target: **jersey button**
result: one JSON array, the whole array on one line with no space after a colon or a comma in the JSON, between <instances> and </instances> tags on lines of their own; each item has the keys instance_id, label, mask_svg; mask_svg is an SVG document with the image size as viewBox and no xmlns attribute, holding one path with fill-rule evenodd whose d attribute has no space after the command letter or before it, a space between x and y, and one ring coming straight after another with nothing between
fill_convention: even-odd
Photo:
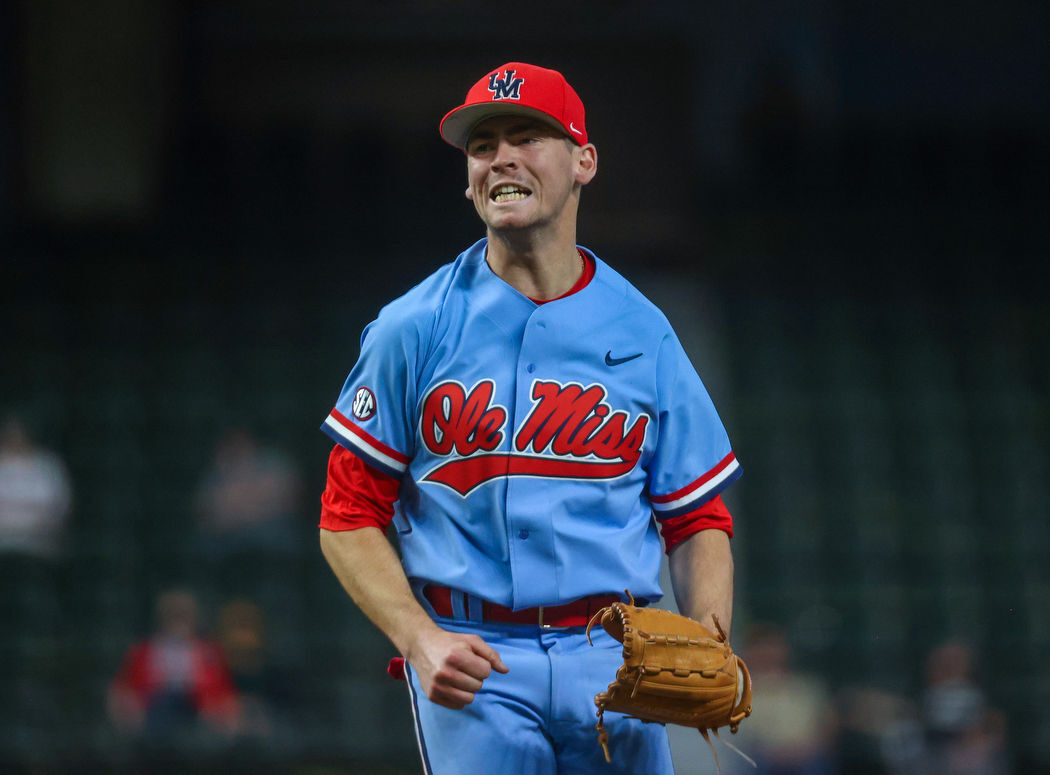
<instances>
[{"instance_id":1,"label":"jersey button","mask_svg":"<svg viewBox=\"0 0 1050 775\"><path fill-rule=\"evenodd\" d=\"M526 540L529 536L529 529L520 529L518 532L518 537L522 540Z\"/></svg>"},{"instance_id":2,"label":"jersey button","mask_svg":"<svg viewBox=\"0 0 1050 775\"><path fill-rule=\"evenodd\" d=\"M526 367L526 371L531 374L535 371L535 364L534 364L529 363Z\"/></svg>"}]
</instances>

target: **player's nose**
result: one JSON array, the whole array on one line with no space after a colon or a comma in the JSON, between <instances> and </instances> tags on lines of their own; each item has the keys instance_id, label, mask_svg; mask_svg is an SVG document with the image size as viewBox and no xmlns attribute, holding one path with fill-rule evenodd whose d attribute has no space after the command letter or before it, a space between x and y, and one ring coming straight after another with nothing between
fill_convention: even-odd
<instances>
[{"instance_id":1,"label":"player's nose","mask_svg":"<svg viewBox=\"0 0 1050 775\"><path fill-rule=\"evenodd\" d=\"M499 170L514 167L516 163L515 158L515 150L514 145L505 139L500 139L497 144L496 150L492 158L491 164L492 170Z\"/></svg>"}]
</instances>

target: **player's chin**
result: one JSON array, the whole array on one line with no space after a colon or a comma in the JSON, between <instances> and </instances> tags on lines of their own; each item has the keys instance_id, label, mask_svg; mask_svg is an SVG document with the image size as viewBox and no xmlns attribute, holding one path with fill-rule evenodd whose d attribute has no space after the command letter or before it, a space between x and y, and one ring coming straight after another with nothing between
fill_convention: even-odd
<instances>
[{"instance_id":1,"label":"player's chin","mask_svg":"<svg viewBox=\"0 0 1050 775\"><path fill-rule=\"evenodd\" d=\"M499 222L523 225L532 219L536 213L531 198L503 203L490 203L485 211L486 220L492 223Z\"/></svg>"},{"instance_id":2,"label":"player's chin","mask_svg":"<svg viewBox=\"0 0 1050 775\"><path fill-rule=\"evenodd\" d=\"M530 213L499 211L495 212L489 211L485 215L484 219L487 226L494 231L516 231L521 230L533 225L535 219Z\"/></svg>"}]
</instances>

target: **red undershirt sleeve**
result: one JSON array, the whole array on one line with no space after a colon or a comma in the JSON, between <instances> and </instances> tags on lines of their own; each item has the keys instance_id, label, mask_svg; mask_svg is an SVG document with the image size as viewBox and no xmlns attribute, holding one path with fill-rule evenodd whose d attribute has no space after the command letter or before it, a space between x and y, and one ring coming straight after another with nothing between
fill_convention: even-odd
<instances>
[{"instance_id":1,"label":"red undershirt sleeve","mask_svg":"<svg viewBox=\"0 0 1050 775\"><path fill-rule=\"evenodd\" d=\"M336 444L329 457L326 488L321 497L320 527L331 531L346 531L372 526L384 531L393 519L394 505L399 496L400 481L370 466L347 449Z\"/></svg>"},{"instance_id":2,"label":"red undershirt sleeve","mask_svg":"<svg viewBox=\"0 0 1050 775\"><path fill-rule=\"evenodd\" d=\"M676 546L692 535L706 529L721 529L732 539L733 533L733 518L719 494L693 511L658 522L665 545L665 552L669 555Z\"/></svg>"}]
</instances>

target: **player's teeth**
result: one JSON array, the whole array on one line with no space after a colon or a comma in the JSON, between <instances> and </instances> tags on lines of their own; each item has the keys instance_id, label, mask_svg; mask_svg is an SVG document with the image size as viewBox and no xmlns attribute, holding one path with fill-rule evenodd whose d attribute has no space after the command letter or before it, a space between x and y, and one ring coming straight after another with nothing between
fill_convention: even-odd
<instances>
[{"instance_id":1,"label":"player's teeth","mask_svg":"<svg viewBox=\"0 0 1050 775\"><path fill-rule=\"evenodd\" d=\"M496 202L512 201L519 200L528 196L528 192L518 188L511 184L506 184L498 187L495 191L492 198Z\"/></svg>"}]
</instances>

